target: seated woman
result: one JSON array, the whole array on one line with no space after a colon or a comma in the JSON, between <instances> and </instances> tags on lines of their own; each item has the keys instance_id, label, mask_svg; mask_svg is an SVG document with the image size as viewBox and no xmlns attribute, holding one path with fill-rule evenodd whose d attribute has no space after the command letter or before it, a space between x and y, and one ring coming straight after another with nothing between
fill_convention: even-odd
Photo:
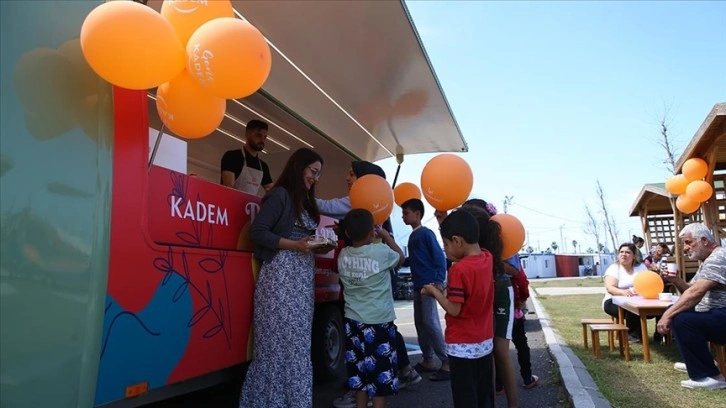
<instances>
[{"instance_id":1,"label":"seated woman","mask_svg":"<svg viewBox=\"0 0 726 408\"><path fill-rule=\"evenodd\" d=\"M653 271L660 273L660 263L662 259L666 258L672 254L669 247L664 243L659 243L651 249L650 254L645 258L644 262L647 268Z\"/></svg>"},{"instance_id":2,"label":"seated woman","mask_svg":"<svg viewBox=\"0 0 726 408\"><path fill-rule=\"evenodd\" d=\"M613 317L618 317L618 306L613 303L612 296L634 296L637 294L634 289L634 278L639 273L647 270L646 265L635 262L635 254L638 249L633 243L625 243L620 245L618 252L618 260L608 267L604 275L605 288L607 292L603 300L603 308L604 312ZM629 330L629 340L632 342L641 342L641 334L640 321L638 316L629 312L625 311L625 322Z\"/></svg>"}]
</instances>

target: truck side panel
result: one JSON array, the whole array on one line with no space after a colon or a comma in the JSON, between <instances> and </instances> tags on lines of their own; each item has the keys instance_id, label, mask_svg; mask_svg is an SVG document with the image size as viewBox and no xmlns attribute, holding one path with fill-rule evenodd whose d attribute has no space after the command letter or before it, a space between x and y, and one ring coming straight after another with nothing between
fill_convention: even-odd
<instances>
[{"instance_id":1,"label":"truck side panel","mask_svg":"<svg viewBox=\"0 0 726 408\"><path fill-rule=\"evenodd\" d=\"M110 259L107 297L96 401L100 405L242 363L250 358L249 347L254 282L252 253L236 250L250 246L243 242L248 226L259 208L259 198L156 166L148 167L148 99L145 91L132 91L114 88L115 113L114 168Z\"/></svg>"}]
</instances>

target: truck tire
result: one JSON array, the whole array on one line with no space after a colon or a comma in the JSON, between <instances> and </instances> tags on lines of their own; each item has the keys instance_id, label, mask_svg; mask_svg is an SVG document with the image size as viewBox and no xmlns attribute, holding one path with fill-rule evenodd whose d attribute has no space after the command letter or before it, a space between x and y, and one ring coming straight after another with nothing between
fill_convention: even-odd
<instances>
[{"instance_id":1,"label":"truck tire","mask_svg":"<svg viewBox=\"0 0 726 408\"><path fill-rule=\"evenodd\" d=\"M336 304L327 304L316 307L313 324L311 357L314 371L314 375L316 382L326 382L342 377L345 367L344 355L345 351L345 334L344 330L341 310Z\"/></svg>"}]
</instances>

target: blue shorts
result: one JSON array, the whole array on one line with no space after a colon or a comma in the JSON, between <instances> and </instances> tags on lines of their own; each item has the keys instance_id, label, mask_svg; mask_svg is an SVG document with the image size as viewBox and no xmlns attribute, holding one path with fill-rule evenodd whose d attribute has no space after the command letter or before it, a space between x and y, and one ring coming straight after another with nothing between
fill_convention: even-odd
<instances>
[{"instance_id":1,"label":"blue shorts","mask_svg":"<svg viewBox=\"0 0 726 408\"><path fill-rule=\"evenodd\" d=\"M345 357L348 376L348 385L351 390L365 391L370 397L395 395L398 390L396 340L396 326L391 322L380 324L365 324L346 318L345 322L346 342L346 353Z\"/></svg>"}]
</instances>

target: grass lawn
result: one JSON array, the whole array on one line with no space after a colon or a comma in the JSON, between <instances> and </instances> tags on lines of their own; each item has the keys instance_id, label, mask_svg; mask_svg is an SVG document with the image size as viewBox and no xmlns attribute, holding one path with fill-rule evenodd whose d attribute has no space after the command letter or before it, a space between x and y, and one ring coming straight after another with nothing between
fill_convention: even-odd
<instances>
[{"instance_id":1,"label":"grass lawn","mask_svg":"<svg viewBox=\"0 0 726 408\"><path fill-rule=\"evenodd\" d=\"M541 281L536 279L530 279L530 286L536 288L559 287L603 287L604 285L602 277L599 276L595 277L586 277L574 279L561 279Z\"/></svg>"},{"instance_id":2,"label":"grass lawn","mask_svg":"<svg viewBox=\"0 0 726 408\"><path fill-rule=\"evenodd\" d=\"M602 295L578 295L574 296L537 296L549 315L551 325L583 363L605 397L609 400L613 407L622 408L674 408L697 407L701 408L726 407L726 393L722 390L693 390L682 388L679 382L688 378L686 374L675 371L672 364L680 360L680 355L675 345L651 345L651 363L645 364L643 360L642 345L630 343L631 361L626 363L620 355L617 346L613 352L608 350L606 334L601 334L601 359L595 359L592 355L591 348L585 351L582 342L581 318L604 318L608 316L601 310ZM649 323L648 332L651 338L655 327L654 318Z\"/></svg>"}]
</instances>

